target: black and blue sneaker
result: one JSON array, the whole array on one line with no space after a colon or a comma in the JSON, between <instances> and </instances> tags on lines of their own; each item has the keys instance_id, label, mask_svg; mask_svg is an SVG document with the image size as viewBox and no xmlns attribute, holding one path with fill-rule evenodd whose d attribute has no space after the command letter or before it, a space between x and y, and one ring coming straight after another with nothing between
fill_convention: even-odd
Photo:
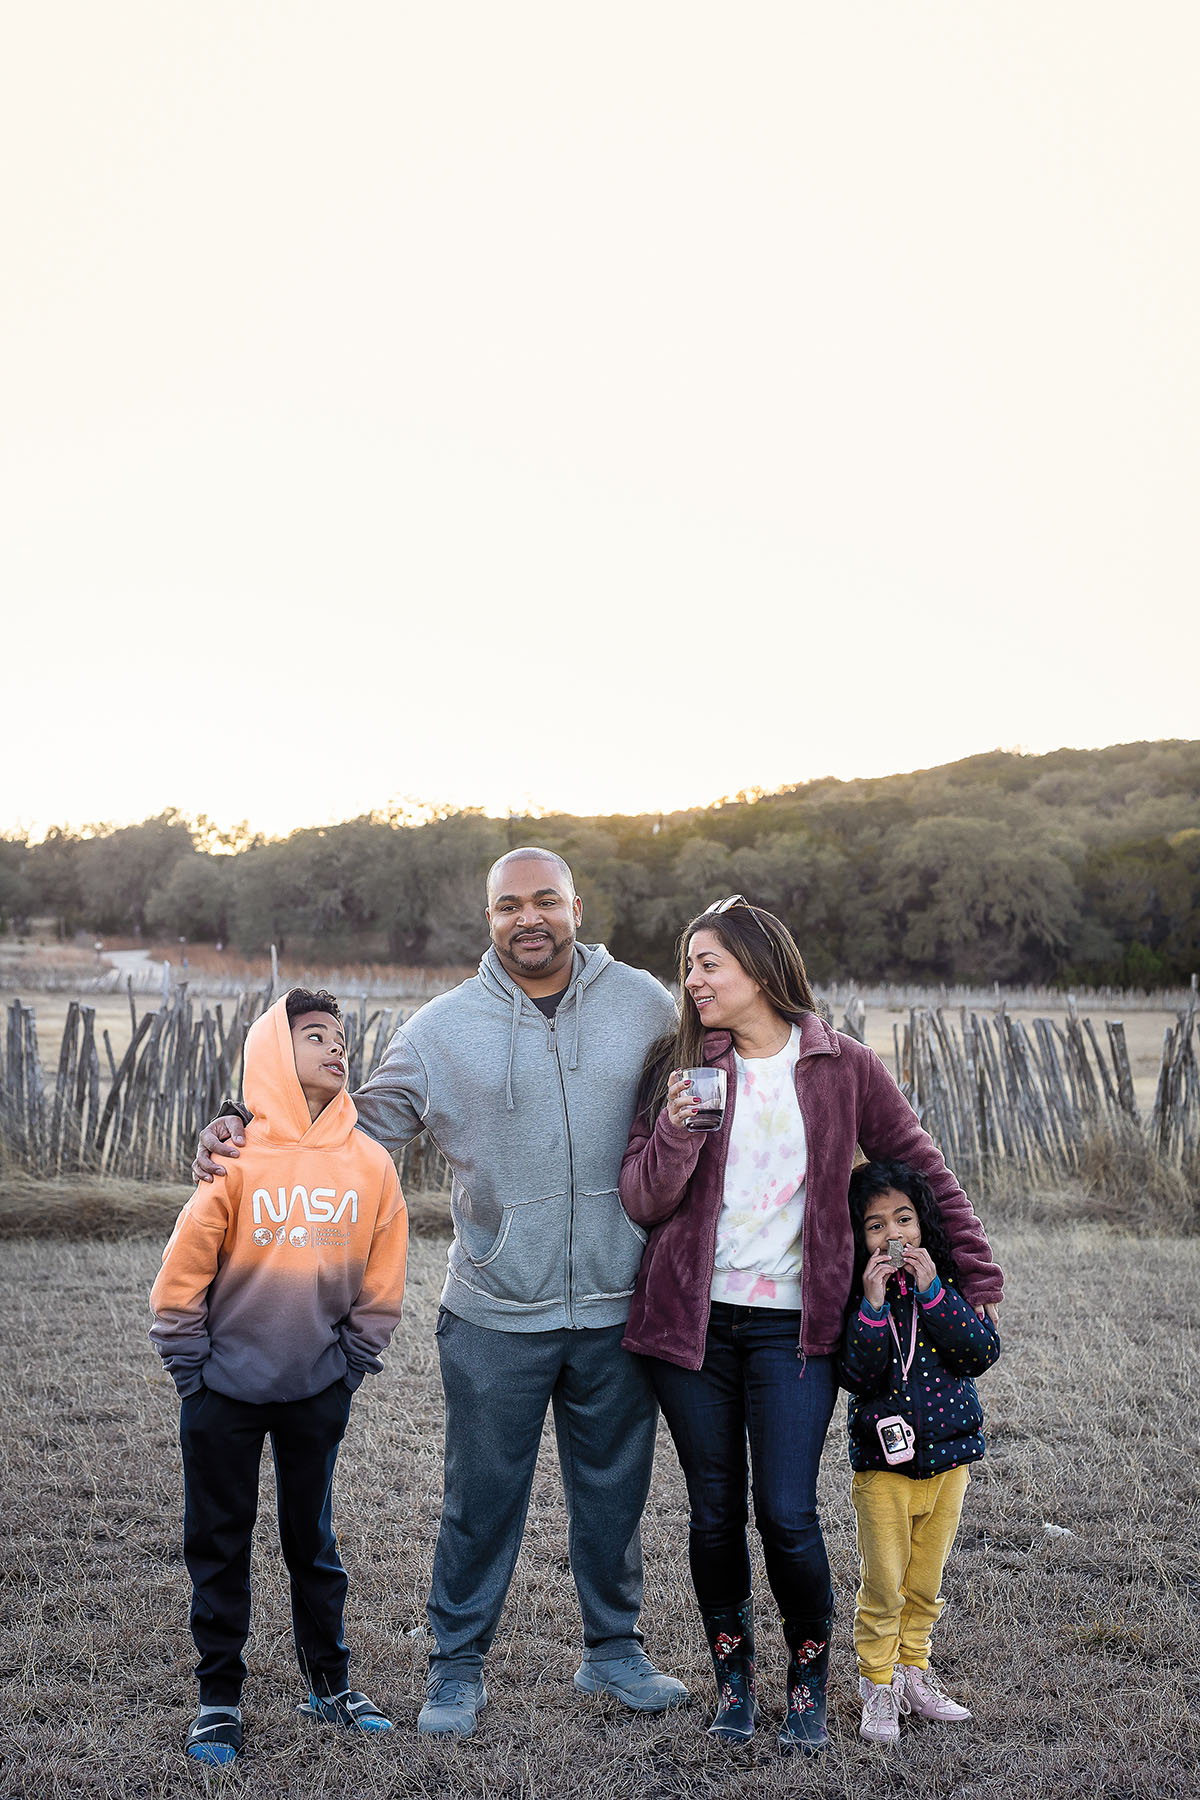
<instances>
[{"instance_id":1,"label":"black and blue sneaker","mask_svg":"<svg viewBox=\"0 0 1200 1800\"><path fill-rule=\"evenodd\" d=\"M374 1734L386 1733L393 1729L393 1722L361 1692L352 1689L333 1696L319 1696L311 1691L307 1701L300 1704L297 1709L302 1715L353 1730Z\"/></svg>"},{"instance_id":2,"label":"black and blue sneaker","mask_svg":"<svg viewBox=\"0 0 1200 1800\"><path fill-rule=\"evenodd\" d=\"M190 1728L185 1743L185 1753L192 1759L205 1764L224 1767L234 1763L242 1746L242 1725L240 1711L236 1707L202 1706Z\"/></svg>"}]
</instances>

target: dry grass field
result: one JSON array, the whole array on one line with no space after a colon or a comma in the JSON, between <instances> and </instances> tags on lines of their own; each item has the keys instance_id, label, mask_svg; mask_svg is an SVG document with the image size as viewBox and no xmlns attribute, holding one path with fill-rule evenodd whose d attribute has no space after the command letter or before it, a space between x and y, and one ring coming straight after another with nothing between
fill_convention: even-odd
<instances>
[{"instance_id":1,"label":"dry grass field","mask_svg":"<svg viewBox=\"0 0 1200 1800\"><path fill-rule=\"evenodd\" d=\"M711 1682L686 1581L684 1490L664 1434L645 1525L647 1646L694 1690L690 1706L656 1720L573 1694L578 1620L565 1562L565 1516L550 1442L545 1446L519 1571L488 1671L491 1702L475 1740L460 1746L421 1743L414 1734L424 1675L423 1608L438 1512L441 1410L432 1330L444 1255L438 1204L417 1202L409 1302L385 1375L357 1397L340 1466L336 1516L351 1583L349 1617L355 1680L394 1710L398 1730L382 1743L352 1742L297 1719L299 1691L265 1473L244 1755L235 1774L205 1778L179 1751L194 1699L181 1552L177 1404L146 1340L146 1298L162 1240L144 1235L116 1241L9 1240L0 1273L5 1542L0 1560L0 1796L4 1800L171 1800L208 1791L272 1800L334 1797L511 1800L690 1800L894 1794L937 1800L1074 1796L1183 1800L1197 1793L1200 1580L1195 1453L1200 1384L1200 1240L1130 1239L1081 1222L1041 1226L993 1218L993 1238L1010 1275L1002 1360L981 1384L989 1419L990 1457L977 1468L948 1577L938 1663L976 1716L964 1729L911 1728L891 1754L861 1746L849 1630L856 1576L844 1433L835 1423L823 1469L823 1511L838 1591L829 1755L814 1764L779 1759L775 1746L785 1652L760 1580L764 1724L752 1749L731 1752L705 1736Z\"/></svg>"},{"instance_id":2,"label":"dry grass field","mask_svg":"<svg viewBox=\"0 0 1200 1800\"><path fill-rule=\"evenodd\" d=\"M25 999L42 992L70 994L72 984L108 976L123 1003L127 973L154 972L147 994L137 996L156 1005L163 963L170 963L172 983L187 982L194 995L228 995L232 987L261 988L272 976L270 955L245 953L212 945L113 937L104 939L102 954L83 942L66 945L53 940L0 938L0 992L22 992ZM474 972L474 965L423 966L349 961L315 967L309 959L300 955L281 958L279 973L283 984L333 985L343 995L356 997L361 993L419 997L452 986Z\"/></svg>"}]
</instances>

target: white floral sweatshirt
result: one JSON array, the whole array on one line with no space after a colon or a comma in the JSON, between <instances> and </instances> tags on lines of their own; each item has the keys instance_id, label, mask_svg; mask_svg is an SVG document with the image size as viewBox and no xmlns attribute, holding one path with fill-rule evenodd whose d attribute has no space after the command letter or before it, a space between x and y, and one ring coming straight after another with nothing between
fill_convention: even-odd
<instances>
[{"instance_id":1,"label":"white floral sweatshirt","mask_svg":"<svg viewBox=\"0 0 1200 1800\"><path fill-rule=\"evenodd\" d=\"M793 1025L787 1044L774 1056L754 1060L735 1056L735 1092L711 1294L712 1299L736 1305L800 1309L801 1252L807 1154L805 1132L797 1098L794 1073L800 1046L800 1028Z\"/></svg>"}]
</instances>

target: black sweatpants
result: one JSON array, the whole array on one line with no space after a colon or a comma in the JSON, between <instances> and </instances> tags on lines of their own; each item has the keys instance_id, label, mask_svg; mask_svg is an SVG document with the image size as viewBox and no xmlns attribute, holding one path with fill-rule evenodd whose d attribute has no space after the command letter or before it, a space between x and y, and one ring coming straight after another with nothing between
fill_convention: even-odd
<instances>
[{"instance_id":1,"label":"black sweatpants","mask_svg":"<svg viewBox=\"0 0 1200 1800\"><path fill-rule=\"evenodd\" d=\"M196 1667L202 1704L236 1706L247 1670L241 1654L249 1631L251 1542L258 1504L259 1469L264 1438L270 1436L275 1469L280 1542L290 1578L294 1642L301 1671L312 1690L322 1695L343 1692L348 1684L348 1653L343 1637L343 1611L347 1584L332 1526L332 1480L339 1447L346 1428L352 1393L341 1380L308 1399L285 1403L247 1404L204 1387L182 1400L180 1430L185 1485L184 1558L194 1587L189 1622L199 1658Z\"/></svg>"}]
</instances>

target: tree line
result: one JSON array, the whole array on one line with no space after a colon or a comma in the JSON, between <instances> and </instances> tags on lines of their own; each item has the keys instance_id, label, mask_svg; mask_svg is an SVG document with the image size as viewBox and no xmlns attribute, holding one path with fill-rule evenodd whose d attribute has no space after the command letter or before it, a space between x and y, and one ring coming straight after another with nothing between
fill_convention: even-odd
<instances>
[{"instance_id":1,"label":"tree line","mask_svg":"<svg viewBox=\"0 0 1200 1800\"><path fill-rule=\"evenodd\" d=\"M545 844L572 862L585 903L585 939L605 941L620 958L668 974L679 929L704 904L739 891L789 922L816 981L1047 982L1152 987L1184 981L1200 966L1200 742L1178 740L1031 756L999 751L925 771L862 781L819 780L770 794L744 794L705 809L665 815L491 819L474 810L433 809L419 824L402 815L372 815L270 841L167 812L132 827L53 830L39 843L0 839L0 930L51 918L64 938L80 930L226 943L253 952L273 943L296 954L434 965L475 961L482 943L481 886L486 867L507 848L524 841Z\"/></svg>"}]
</instances>

